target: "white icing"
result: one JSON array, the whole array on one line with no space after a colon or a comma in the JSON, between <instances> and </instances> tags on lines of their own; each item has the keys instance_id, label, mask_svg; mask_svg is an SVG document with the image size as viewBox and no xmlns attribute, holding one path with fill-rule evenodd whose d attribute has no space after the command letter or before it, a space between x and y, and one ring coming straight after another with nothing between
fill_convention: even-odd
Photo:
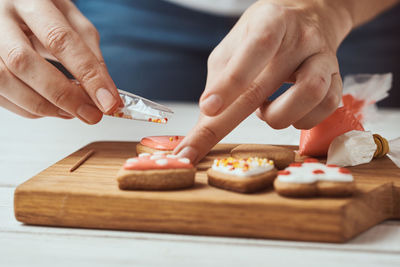
<instances>
[{"instance_id":1,"label":"white icing","mask_svg":"<svg viewBox=\"0 0 400 267\"><path fill-rule=\"evenodd\" d=\"M166 151L157 151L153 152L153 155L163 155L167 153Z\"/></svg>"},{"instance_id":2,"label":"white icing","mask_svg":"<svg viewBox=\"0 0 400 267\"><path fill-rule=\"evenodd\" d=\"M176 155L173 155L165 153L161 153L157 154L153 153L152 154L148 153L141 153L135 158L128 158L126 161L127 164L140 163L138 162L144 161L144 162L149 160L160 166L164 166L169 164L170 163L176 166L176 161L178 161L184 164L189 164L189 166L191 162L188 158L180 157ZM176 167L171 167L174 168Z\"/></svg>"},{"instance_id":3,"label":"white icing","mask_svg":"<svg viewBox=\"0 0 400 267\"><path fill-rule=\"evenodd\" d=\"M128 163L137 163L138 161L138 159L136 158L130 158L125 161Z\"/></svg>"},{"instance_id":4,"label":"white icing","mask_svg":"<svg viewBox=\"0 0 400 267\"><path fill-rule=\"evenodd\" d=\"M159 159L155 161L156 164L162 166L167 165L168 164L168 160L164 158L163 159Z\"/></svg>"},{"instance_id":5,"label":"white icing","mask_svg":"<svg viewBox=\"0 0 400 267\"><path fill-rule=\"evenodd\" d=\"M178 161L186 164L190 164L190 160L187 158L179 158Z\"/></svg>"},{"instance_id":6,"label":"white icing","mask_svg":"<svg viewBox=\"0 0 400 267\"><path fill-rule=\"evenodd\" d=\"M278 175L277 179L283 182L294 183L313 183L319 181L349 182L353 182L353 176L349 173L343 173L339 172L339 167L328 167L327 165L320 163L304 163L299 167L289 167L284 170L291 173L288 175ZM315 170L321 170L325 173L321 174L316 174L312 172Z\"/></svg>"},{"instance_id":7,"label":"white icing","mask_svg":"<svg viewBox=\"0 0 400 267\"><path fill-rule=\"evenodd\" d=\"M218 160L214 160L212 167L213 170L231 175L243 177L247 177L256 175L270 171L274 168L273 162L266 159L260 159L260 163L258 158L249 158L249 160L247 161L243 159L235 159L240 166L236 168L232 168L232 165L228 165L224 166L224 164L220 162L218 165ZM244 164L248 164L248 168L243 168Z\"/></svg>"},{"instance_id":8,"label":"white icing","mask_svg":"<svg viewBox=\"0 0 400 267\"><path fill-rule=\"evenodd\" d=\"M151 160L155 160L164 158L164 155L157 154L153 154L150 158Z\"/></svg>"},{"instance_id":9,"label":"white icing","mask_svg":"<svg viewBox=\"0 0 400 267\"><path fill-rule=\"evenodd\" d=\"M372 133L367 131L359 131L353 130L339 136L334 139L331 143L329 147L327 161L328 164L335 164L341 166L353 166L361 164L370 162L372 159L377 148L377 147L374 141Z\"/></svg>"}]
</instances>

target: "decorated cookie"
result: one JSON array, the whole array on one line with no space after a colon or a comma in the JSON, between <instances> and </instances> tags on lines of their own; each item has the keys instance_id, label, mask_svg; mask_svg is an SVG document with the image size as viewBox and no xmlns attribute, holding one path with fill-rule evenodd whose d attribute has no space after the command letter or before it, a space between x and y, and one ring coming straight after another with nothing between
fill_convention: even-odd
<instances>
[{"instance_id":1,"label":"decorated cookie","mask_svg":"<svg viewBox=\"0 0 400 267\"><path fill-rule=\"evenodd\" d=\"M242 193L250 193L259 191L271 185L276 176L277 171L274 167L273 161L263 158L252 157L245 159L236 159L232 157L214 160L212 167L207 171L208 179L208 184L217 187L224 189Z\"/></svg>"},{"instance_id":2,"label":"decorated cookie","mask_svg":"<svg viewBox=\"0 0 400 267\"><path fill-rule=\"evenodd\" d=\"M276 168L280 170L286 168L290 163L294 162L295 158L295 152L292 150L284 147L272 145L248 144L242 144L232 149L231 154L232 157L239 158L258 157L271 159L274 163Z\"/></svg>"},{"instance_id":3,"label":"decorated cookie","mask_svg":"<svg viewBox=\"0 0 400 267\"><path fill-rule=\"evenodd\" d=\"M184 136L150 136L142 138L139 144L137 144L136 148L137 154L144 153L152 153L156 151L161 151L172 152L179 143L183 140Z\"/></svg>"},{"instance_id":4,"label":"decorated cookie","mask_svg":"<svg viewBox=\"0 0 400 267\"><path fill-rule=\"evenodd\" d=\"M196 169L187 158L181 158L177 156L163 152L156 152L152 154L148 153L143 153L136 157L127 159L117 175L118 184L120 189L129 190L167 190L187 188L193 186Z\"/></svg>"},{"instance_id":5,"label":"decorated cookie","mask_svg":"<svg viewBox=\"0 0 400 267\"><path fill-rule=\"evenodd\" d=\"M348 169L339 167L336 165L324 164L320 163L315 159L307 159L302 163L292 163L284 170L278 172L278 175L274 182L275 190L281 195L289 197L307 197L322 196L339 197L352 195L355 189L355 185L353 177L351 173Z\"/></svg>"}]
</instances>

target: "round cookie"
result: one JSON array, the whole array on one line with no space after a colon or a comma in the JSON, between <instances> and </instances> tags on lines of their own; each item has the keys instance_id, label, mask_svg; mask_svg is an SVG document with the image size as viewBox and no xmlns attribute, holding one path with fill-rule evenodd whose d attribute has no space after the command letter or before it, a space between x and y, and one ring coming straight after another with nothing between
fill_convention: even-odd
<instances>
[{"instance_id":1,"label":"round cookie","mask_svg":"<svg viewBox=\"0 0 400 267\"><path fill-rule=\"evenodd\" d=\"M136 146L136 150L137 154L144 153L152 153L158 151L172 152L179 143L183 140L184 136L149 136L141 139L140 144L139 142Z\"/></svg>"},{"instance_id":2,"label":"round cookie","mask_svg":"<svg viewBox=\"0 0 400 267\"><path fill-rule=\"evenodd\" d=\"M286 168L290 163L294 162L295 158L295 152L292 150L284 147L272 145L248 144L243 144L238 146L231 150L231 156L237 158L245 158L252 157L267 158L274 161L275 167L280 170Z\"/></svg>"},{"instance_id":3,"label":"round cookie","mask_svg":"<svg viewBox=\"0 0 400 267\"><path fill-rule=\"evenodd\" d=\"M127 159L123 166L119 171L117 175L117 179L120 189L127 190L168 190L188 188L194 185L196 169L187 158L181 158L177 156L161 152L155 152L154 154L146 153L139 154L138 157Z\"/></svg>"},{"instance_id":4,"label":"round cookie","mask_svg":"<svg viewBox=\"0 0 400 267\"><path fill-rule=\"evenodd\" d=\"M275 190L281 195L288 197L313 197L317 196L340 197L352 195L355 190L355 186L354 179L349 170L345 168L341 168L335 165L328 165L320 163L315 159L306 159L304 163L292 163L284 170L278 172L278 175L274 182Z\"/></svg>"},{"instance_id":5,"label":"round cookie","mask_svg":"<svg viewBox=\"0 0 400 267\"><path fill-rule=\"evenodd\" d=\"M223 159L216 159L211 167L207 172L209 185L228 190L241 193L251 193L259 191L266 188L272 184L277 172L272 161L264 158L258 158L236 159L231 157Z\"/></svg>"}]
</instances>

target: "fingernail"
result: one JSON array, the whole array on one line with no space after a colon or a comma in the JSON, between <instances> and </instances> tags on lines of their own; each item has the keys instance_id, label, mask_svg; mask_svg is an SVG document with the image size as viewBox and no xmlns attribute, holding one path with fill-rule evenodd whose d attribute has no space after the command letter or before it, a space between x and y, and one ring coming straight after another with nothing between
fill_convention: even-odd
<instances>
[{"instance_id":1,"label":"fingernail","mask_svg":"<svg viewBox=\"0 0 400 267\"><path fill-rule=\"evenodd\" d=\"M92 124L96 123L101 119L102 113L95 107L89 104L83 104L78 108L77 113L81 119L90 124Z\"/></svg>"},{"instance_id":2,"label":"fingernail","mask_svg":"<svg viewBox=\"0 0 400 267\"><path fill-rule=\"evenodd\" d=\"M102 107L103 112L107 112L116 104L116 100L111 93L107 90L103 88L101 88L96 91L96 96L99 102Z\"/></svg>"},{"instance_id":3,"label":"fingernail","mask_svg":"<svg viewBox=\"0 0 400 267\"><path fill-rule=\"evenodd\" d=\"M190 146L187 147L183 148L177 155L180 157L184 157L189 159L192 163L195 163L198 156L198 150Z\"/></svg>"},{"instance_id":4,"label":"fingernail","mask_svg":"<svg viewBox=\"0 0 400 267\"><path fill-rule=\"evenodd\" d=\"M215 115L220 109L223 105L223 100L219 95L215 94L208 96L205 100L201 101L200 106L201 111L206 115Z\"/></svg>"},{"instance_id":5,"label":"fingernail","mask_svg":"<svg viewBox=\"0 0 400 267\"><path fill-rule=\"evenodd\" d=\"M66 118L74 118L74 116L69 113L64 111L65 110L59 109L58 112L59 116Z\"/></svg>"}]
</instances>

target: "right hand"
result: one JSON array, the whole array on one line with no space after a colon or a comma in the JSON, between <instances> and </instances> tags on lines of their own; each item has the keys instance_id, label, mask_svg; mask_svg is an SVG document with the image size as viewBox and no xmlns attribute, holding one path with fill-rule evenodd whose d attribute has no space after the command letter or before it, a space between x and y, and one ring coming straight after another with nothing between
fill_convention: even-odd
<instances>
[{"instance_id":1,"label":"right hand","mask_svg":"<svg viewBox=\"0 0 400 267\"><path fill-rule=\"evenodd\" d=\"M205 156L209 150L248 116L258 109L258 116L274 129L282 129L292 125L299 129L308 129L316 125L336 110L341 98L342 86L336 54L337 47L352 27L350 17L347 12L341 13L326 3L322 5L319 1L299 0L259 0L247 9L230 32L212 52L208 61L208 73L205 91L200 99L201 115L199 121L175 150L180 156L188 158L195 163ZM286 80L295 84L283 94L273 101L266 101Z\"/></svg>"},{"instance_id":2,"label":"right hand","mask_svg":"<svg viewBox=\"0 0 400 267\"><path fill-rule=\"evenodd\" d=\"M116 87L108 73L99 46L99 36L95 28L80 12L70 0L0 0L0 32L2 36L0 40L0 106L25 117L34 118L49 116L58 117L66 119L76 117L89 124L100 122L103 113L110 114L122 103ZM62 63L80 83L82 87L72 83L58 70L44 59L44 57L54 59Z\"/></svg>"}]
</instances>

